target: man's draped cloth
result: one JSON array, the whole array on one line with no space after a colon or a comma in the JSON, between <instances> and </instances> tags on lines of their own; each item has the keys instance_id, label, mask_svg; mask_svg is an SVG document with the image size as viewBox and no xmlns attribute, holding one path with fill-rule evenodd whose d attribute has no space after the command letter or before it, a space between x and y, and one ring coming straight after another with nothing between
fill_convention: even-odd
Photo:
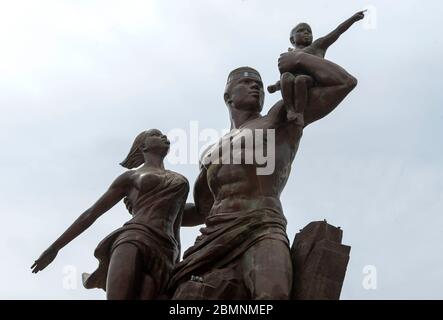
<instances>
[{"instance_id":1,"label":"man's draped cloth","mask_svg":"<svg viewBox=\"0 0 443 320\"><path fill-rule=\"evenodd\" d=\"M200 229L201 235L197 237L195 244L184 253L183 260L176 265L171 279L169 285L171 291L175 290L182 282L190 280L192 275L202 275L208 271L223 267L239 257L251 247L258 242L265 239L274 239L283 241L289 247L289 242L286 232L286 226L287 222L281 210L273 206L246 211L242 210L237 212L219 213L209 216L206 220L206 227Z\"/></svg>"}]
</instances>

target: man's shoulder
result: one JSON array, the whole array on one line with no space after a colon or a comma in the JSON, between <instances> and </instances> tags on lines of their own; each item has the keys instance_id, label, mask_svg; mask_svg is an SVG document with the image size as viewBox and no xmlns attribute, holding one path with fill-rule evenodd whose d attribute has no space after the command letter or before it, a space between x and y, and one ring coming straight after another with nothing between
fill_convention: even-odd
<instances>
[{"instance_id":1,"label":"man's shoulder","mask_svg":"<svg viewBox=\"0 0 443 320\"><path fill-rule=\"evenodd\" d=\"M268 112L266 116L264 116L264 120L266 123L265 127L276 129L276 134L279 135L283 134L284 135L289 134L292 136L294 132L299 132L303 130L303 123L299 121L288 121L287 116L287 112L282 99L275 104L271 108Z\"/></svg>"},{"instance_id":2,"label":"man's shoulder","mask_svg":"<svg viewBox=\"0 0 443 320\"><path fill-rule=\"evenodd\" d=\"M283 100L279 100L270 108L267 114L263 117L264 121L271 122L277 125L284 121L286 112Z\"/></svg>"},{"instance_id":3,"label":"man's shoulder","mask_svg":"<svg viewBox=\"0 0 443 320\"><path fill-rule=\"evenodd\" d=\"M209 162L212 155L212 153L216 147L218 143L214 143L209 145L208 145L201 154L200 157L199 162L199 166L200 170L205 170L206 168L206 166Z\"/></svg>"}]
</instances>

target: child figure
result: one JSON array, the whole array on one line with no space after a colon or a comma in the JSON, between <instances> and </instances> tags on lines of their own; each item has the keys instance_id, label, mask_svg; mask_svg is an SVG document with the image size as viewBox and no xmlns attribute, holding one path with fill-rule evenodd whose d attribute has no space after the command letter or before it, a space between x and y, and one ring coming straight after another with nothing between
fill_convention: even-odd
<instances>
[{"instance_id":1,"label":"child figure","mask_svg":"<svg viewBox=\"0 0 443 320\"><path fill-rule=\"evenodd\" d=\"M268 86L268 92L273 93L279 90L282 90L282 96L287 112L287 120L292 121L298 119L302 121L302 115L304 107L307 103L307 90L315 84L314 79L308 75L287 72L282 74L280 80L273 85ZM313 39L311 27L306 23L301 23L292 29L290 36L290 41L294 48L288 48L288 51L299 51L314 55L323 59L329 46L333 44L339 37L342 34L349 29L352 24L364 18L364 11L359 11L350 18L341 24L333 31L327 35L318 39L313 42Z\"/></svg>"}]
</instances>

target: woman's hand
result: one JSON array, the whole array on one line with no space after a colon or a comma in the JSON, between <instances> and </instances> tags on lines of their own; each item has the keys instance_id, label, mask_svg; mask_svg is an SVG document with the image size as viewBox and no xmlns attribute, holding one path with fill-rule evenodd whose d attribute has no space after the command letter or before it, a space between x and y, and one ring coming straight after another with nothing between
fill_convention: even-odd
<instances>
[{"instance_id":1,"label":"woman's hand","mask_svg":"<svg viewBox=\"0 0 443 320\"><path fill-rule=\"evenodd\" d=\"M54 260L58 253L58 250L57 250L50 248L46 250L45 250L41 255L34 263L31 267L33 273L36 273L42 270Z\"/></svg>"}]
</instances>

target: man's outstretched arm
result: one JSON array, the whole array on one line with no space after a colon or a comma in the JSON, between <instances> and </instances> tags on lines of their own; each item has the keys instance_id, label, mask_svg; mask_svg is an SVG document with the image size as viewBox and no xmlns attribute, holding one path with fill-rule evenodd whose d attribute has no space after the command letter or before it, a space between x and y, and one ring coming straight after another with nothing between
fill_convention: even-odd
<instances>
[{"instance_id":1,"label":"man's outstretched arm","mask_svg":"<svg viewBox=\"0 0 443 320\"><path fill-rule=\"evenodd\" d=\"M351 75L339 65L327 60L316 56L301 52L288 52L282 54L279 59L279 68L281 73L288 72L300 71L313 77L316 81L317 85L309 89L308 100L304 113L305 126L324 117L337 107L340 102L354 89L357 84L357 79Z\"/></svg>"}]
</instances>

